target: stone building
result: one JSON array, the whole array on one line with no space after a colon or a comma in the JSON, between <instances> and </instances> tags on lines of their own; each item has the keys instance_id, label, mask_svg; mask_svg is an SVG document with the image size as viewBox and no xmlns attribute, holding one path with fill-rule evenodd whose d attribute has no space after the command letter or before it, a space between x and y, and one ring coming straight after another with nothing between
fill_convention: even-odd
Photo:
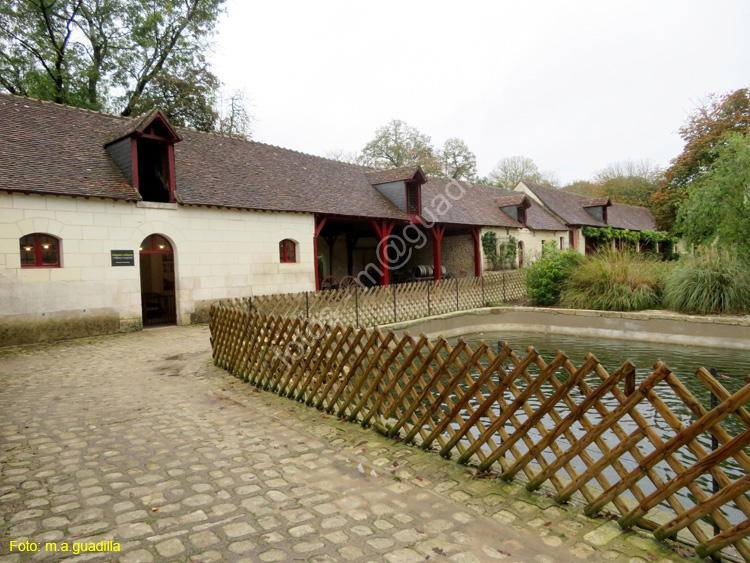
<instances>
[{"instance_id":1,"label":"stone building","mask_svg":"<svg viewBox=\"0 0 750 563\"><path fill-rule=\"evenodd\" d=\"M311 291L344 283L381 284L410 279L417 265L431 265L436 279L445 271L454 276L482 275L483 260L480 237L488 228L521 241L528 257L541 250L541 240L565 239L570 228L533 195L510 200L515 192L425 176L419 166L390 170L372 170L265 144L175 127L158 111L131 119L0 93L0 345L139 329L142 325L205 321L210 303L223 298L285 292Z\"/></svg>"}]
</instances>

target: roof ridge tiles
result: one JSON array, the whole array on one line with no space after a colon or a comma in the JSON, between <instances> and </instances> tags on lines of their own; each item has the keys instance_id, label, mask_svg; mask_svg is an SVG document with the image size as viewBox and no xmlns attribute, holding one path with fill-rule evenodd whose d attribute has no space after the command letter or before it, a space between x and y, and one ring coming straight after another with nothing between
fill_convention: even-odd
<instances>
[{"instance_id":1,"label":"roof ridge tiles","mask_svg":"<svg viewBox=\"0 0 750 563\"><path fill-rule=\"evenodd\" d=\"M0 96L4 96L21 100L27 100L44 104L48 104L85 112L126 120L127 119L134 119L134 118L111 113L101 110L96 110L88 108L83 108L72 105L34 97L30 96L24 96L13 94L6 92L0 92Z\"/></svg>"}]
</instances>

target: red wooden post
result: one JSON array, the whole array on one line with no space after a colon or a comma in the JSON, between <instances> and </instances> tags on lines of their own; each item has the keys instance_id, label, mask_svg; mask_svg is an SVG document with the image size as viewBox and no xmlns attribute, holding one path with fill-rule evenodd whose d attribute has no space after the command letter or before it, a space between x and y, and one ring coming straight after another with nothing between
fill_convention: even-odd
<instances>
[{"instance_id":1,"label":"red wooden post","mask_svg":"<svg viewBox=\"0 0 750 563\"><path fill-rule=\"evenodd\" d=\"M169 202L176 202L175 193L176 188L175 165L174 144L167 144L168 166L169 184L168 188L169 192Z\"/></svg>"},{"instance_id":2,"label":"red wooden post","mask_svg":"<svg viewBox=\"0 0 750 563\"><path fill-rule=\"evenodd\" d=\"M135 190L139 192L139 181L138 160L137 141L135 137L131 137L131 157L132 161L133 181L133 186Z\"/></svg>"},{"instance_id":3,"label":"red wooden post","mask_svg":"<svg viewBox=\"0 0 750 563\"><path fill-rule=\"evenodd\" d=\"M446 227L435 224L430 231L433 242L433 271L434 280L438 281L442 279L441 243L442 238Z\"/></svg>"},{"instance_id":4,"label":"red wooden post","mask_svg":"<svg viewBox=\"0 0 750 563\"><path fill-rule=\"evenodd\" d=\"M379 254L378 258L380 263L381 275L380 283L383 287L389 285L389 273L387 249L387 240L393 230L394 222L383 219L384 220L371 220L374 229L379 242L378 244Z\"/></svg>"},{"instance_id":5,"label":"red wooden post","mask_svg":"<svg viewBox=\"0 0 750 563\"><path fill-rule=\"evenodd\" d=\"M472 231L474 256L474 265L475 277L480 277L482 273L482 269L480 247L480 237L479 235L480 231L480 227L472 227Z\"/></svg>"},{"instance_id":6,"label":"red wooden post","mask_svg":"<svg viewBox=\"0 0 750 563\"><path fill-rule=\"evenodd\" d=\"M315 283L316 291L320 291L320 283L318 267L318 250L317 243L318 237L324 226L326 222L327 218L325 217L320 218L316 216L315 219L315 228L313 244L313 251Z\"/></svg>"}]
</instances>

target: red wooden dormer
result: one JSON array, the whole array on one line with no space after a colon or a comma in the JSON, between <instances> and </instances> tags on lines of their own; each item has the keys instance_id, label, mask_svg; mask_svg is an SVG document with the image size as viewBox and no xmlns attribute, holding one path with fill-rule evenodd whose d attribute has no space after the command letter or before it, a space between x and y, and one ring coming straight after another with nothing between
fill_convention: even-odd
<instances>
[{"instance_id":1,"label":"red wooden dormer","mask_svg":"<svg viewBox=\"0 0 750 563\"><path fill-rule=\"evenodd\" d=\"M147 114L126 123L105 146L107 150L144 201L159 202L176 202L175 193L176 185L174 157L174 144L182 140L160 110L153 110Z\"/></svg>"},{"instance_id":2,"label":"red wooden dormer","mask_svg":"<svg viewBox=\"0 0 750 563\"><path fill-rule=\"evenodd\" d=\"M421 186L427 182L426 176L419 165L413 165L400 168L368 171L365 174L372 185L402 211L408 215L413 222L418 222L422 212Z\"/></svg>"}]
</instances>

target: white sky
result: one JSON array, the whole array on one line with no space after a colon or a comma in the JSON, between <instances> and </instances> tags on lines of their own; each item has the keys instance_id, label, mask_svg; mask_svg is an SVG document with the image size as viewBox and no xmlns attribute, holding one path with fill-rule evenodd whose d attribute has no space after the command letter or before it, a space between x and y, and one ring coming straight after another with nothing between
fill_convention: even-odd
<instances>
[{"instance_id":1,"label":"white sky","mask_svg":"<svg viewBox=\"0 0 750 563\"><path fill-rule=\"evenodd\" d=\"M318 155L337 149L357 151L373 138L377 128L398 117L431 137L437 148L449 137L461 137L477 157L479 175L487 175L501 157L520 155L532 158L542 170L555 172L562 183L588 178L609 163L629 159L650 159L663 167L683 149L677 130L697 103L710 93L723 93L750 85L750 3L745 0L665 1L454 1L380 0L376 2L275 0L266 2L230 0L216 37L214 70L230 89L244 88L253 105L255 140Z\"/></svg>"}]
</instances>

